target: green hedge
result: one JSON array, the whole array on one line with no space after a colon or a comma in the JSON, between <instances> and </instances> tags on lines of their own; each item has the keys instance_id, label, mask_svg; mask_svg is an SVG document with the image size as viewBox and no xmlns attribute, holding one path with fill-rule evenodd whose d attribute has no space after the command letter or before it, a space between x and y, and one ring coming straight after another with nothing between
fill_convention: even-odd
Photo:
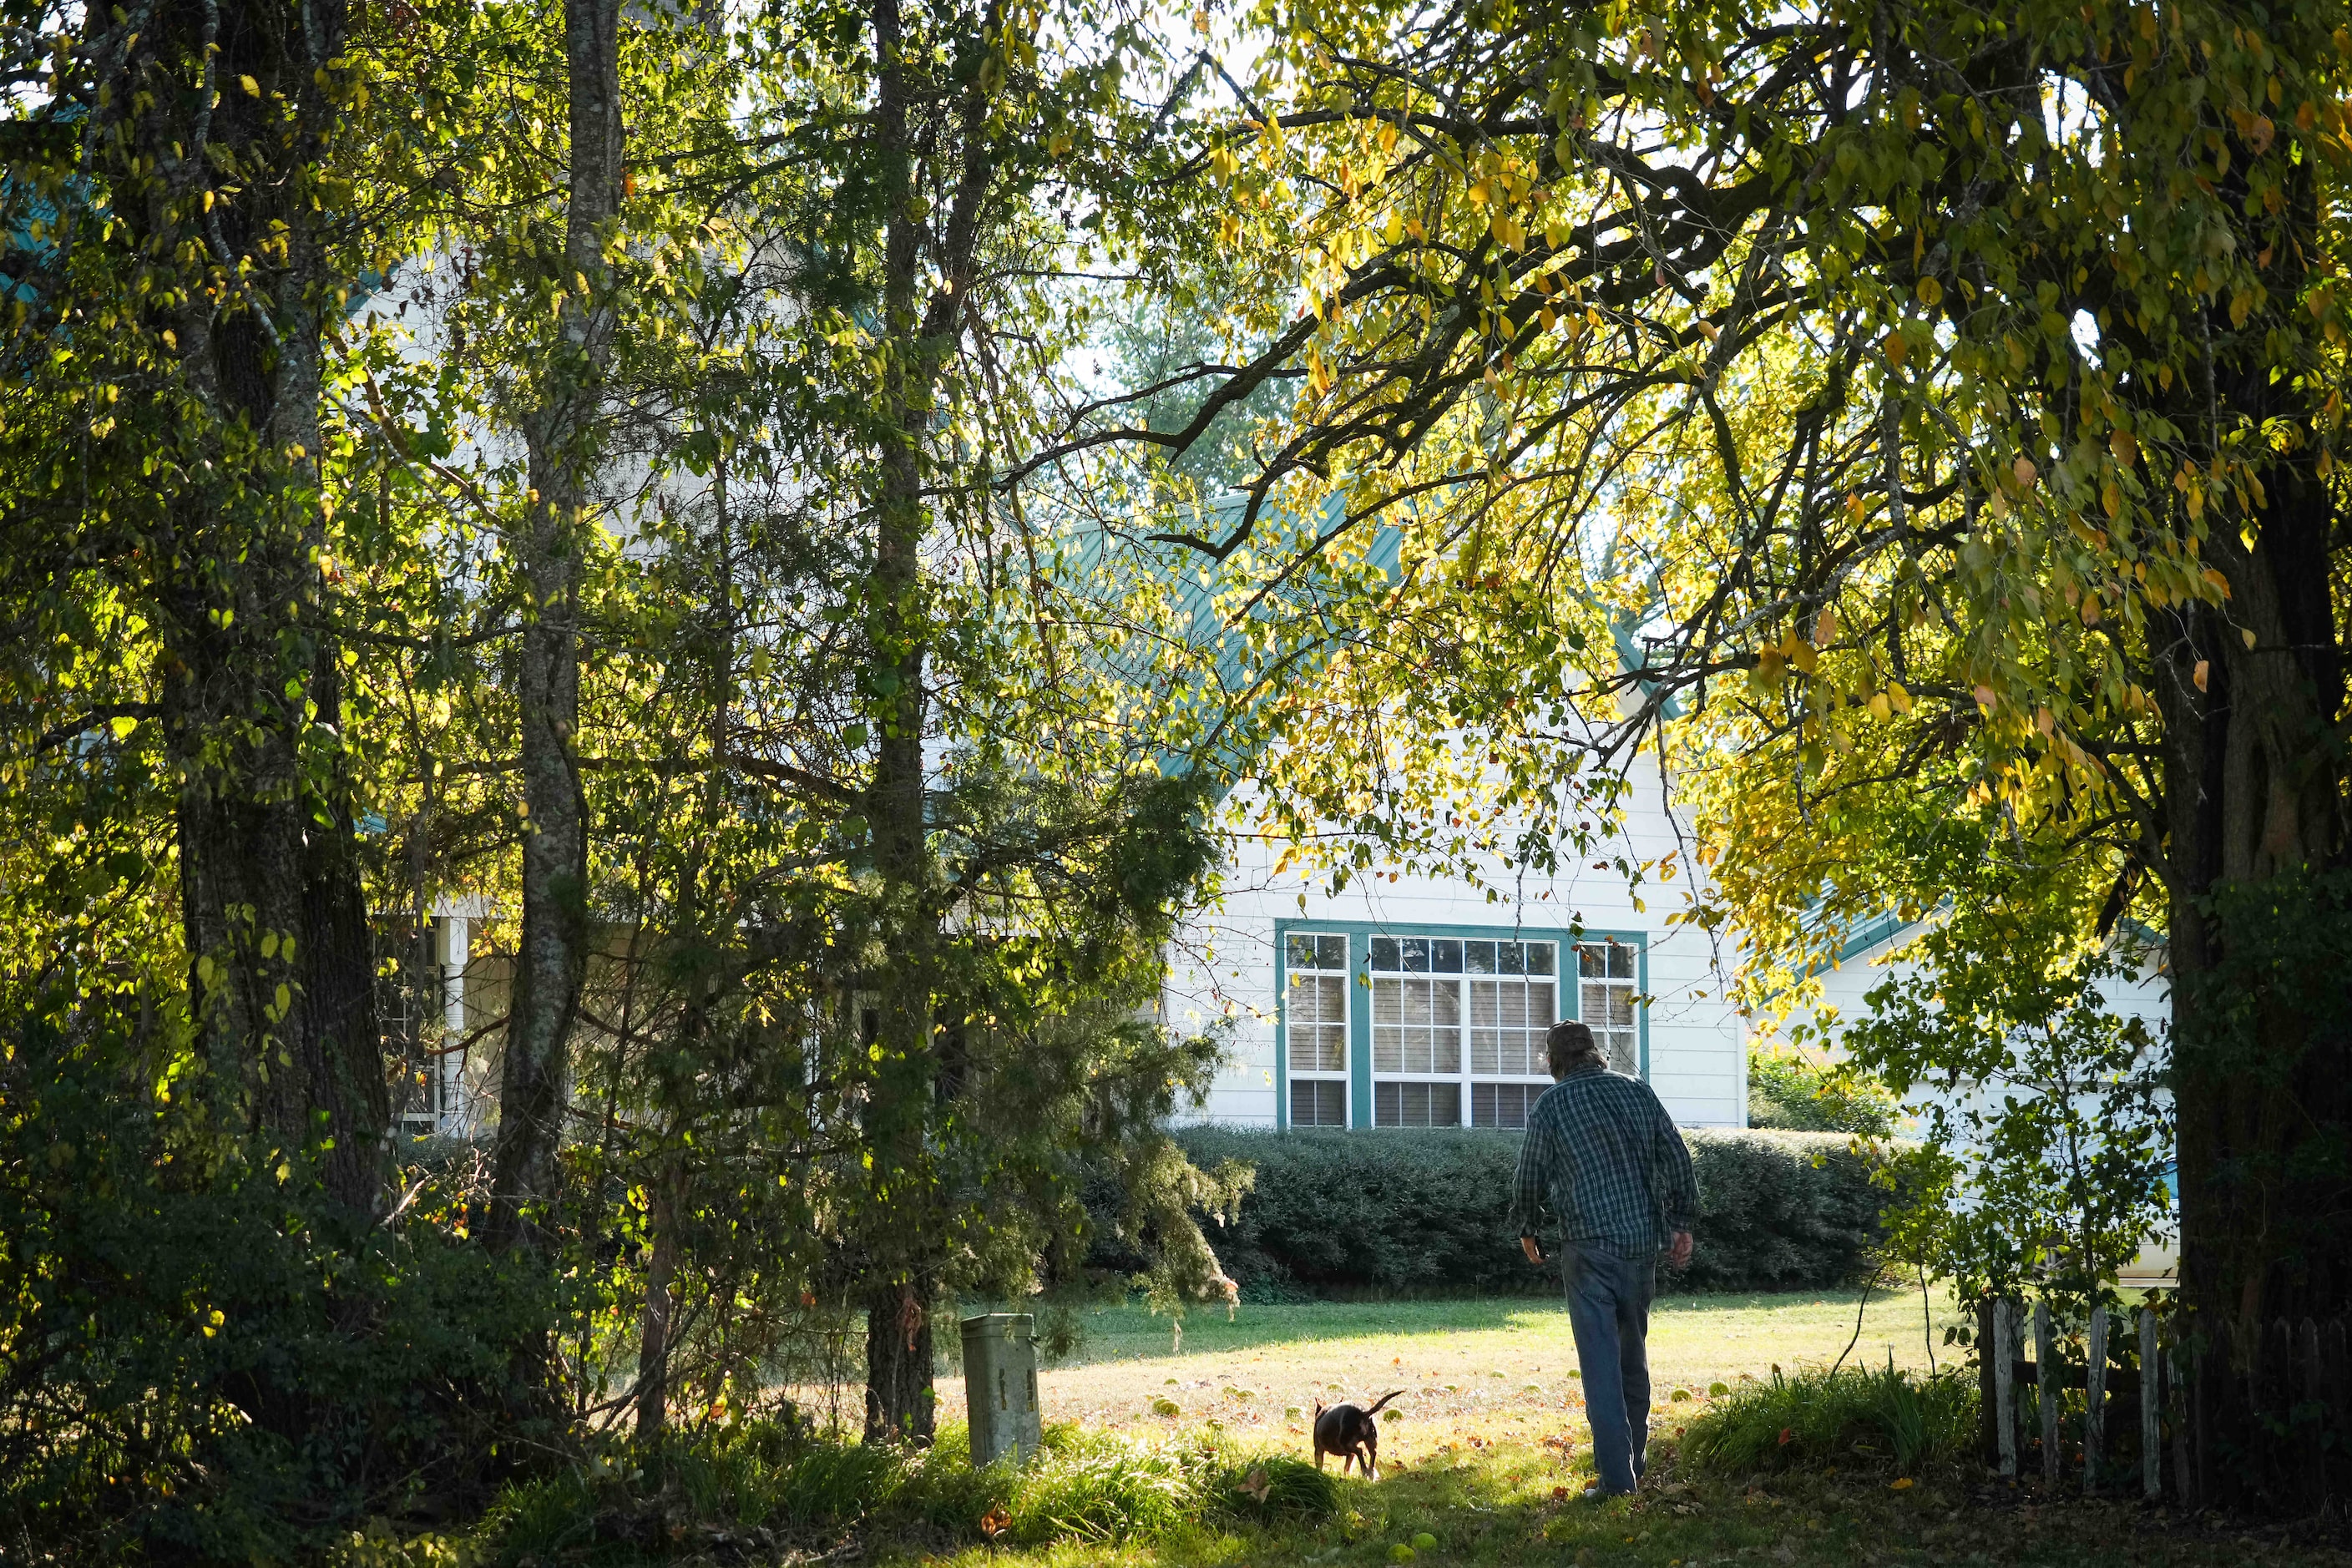
<instances>
[{"instance_id":1,"label":"green hedge","mask_svg":"<svg viewBox=\"0 0 2352 1568\"><path fill-rule=\"evenodd\" d=\"M1260 1131L1204 1125L1179 1131L1177 1140L1195 1163L1210 1167L1228 1158L1256 1169L1256 1184L1234 1226L1206 1227L1222 1263L1253 1300L1377 1293L1519 1293L1556 1289L1557 1271L1527 1264L1507 1222L1510 1184L1521 1139L1517 1133L1477 1131ZM1692 1266L1670 1280L1674 1289L1728 1291L1813 1289L1846 1284L1860 1278L1885 1195L1843 1135L1756 1131L1687 1131L1701 1194Z\"/></svg>"}]
</instances>

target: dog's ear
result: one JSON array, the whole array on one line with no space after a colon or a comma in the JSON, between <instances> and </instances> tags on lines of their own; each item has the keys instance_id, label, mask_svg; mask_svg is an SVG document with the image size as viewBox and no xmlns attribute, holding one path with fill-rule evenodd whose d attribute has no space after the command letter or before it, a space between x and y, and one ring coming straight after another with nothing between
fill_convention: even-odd
<instances>
[{"instance_id":1,"label":"dog's ear","mask_svg":"<svg viewBox=\"0 0 2352 1568\"><path fill-rule=\"evenodd\" d=\"M1315 1404L1314 1408L1315 1416L1318 1418L1325 1413L1326 1405L1318 1399Z\"/></svg>"}]
</instances>

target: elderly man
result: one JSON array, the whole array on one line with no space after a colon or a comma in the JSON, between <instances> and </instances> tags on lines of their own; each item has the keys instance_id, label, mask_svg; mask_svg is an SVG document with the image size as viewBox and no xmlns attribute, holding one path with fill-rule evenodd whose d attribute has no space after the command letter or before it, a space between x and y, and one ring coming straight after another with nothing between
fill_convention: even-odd
<instances>
[{"instance_id":1,"label":"elderly man","mask_svg":"<svg viewBox=\"0 0 2352 1568\"><path fill-rule=\"evenodd\" d=\"M1566 1297L1582 1377L1598 1480L1587 1496L1634 1493L1644 1468L1651 1390L1644 1342L1658 1260L1680 1269L1690 1258L1696 1194L1689 1154L1671 1119L1647 1083L1610 1071L1590 1029L1579 1022L1555 1024L1547 1035L1549 1068L1556 1081L1531 1110L1515 1181L1513 1213L1523 1249L1532 1262L1545 1260L1535 1233L1547 1203L1559 1223Z\"/></svg>"}]
</instances>

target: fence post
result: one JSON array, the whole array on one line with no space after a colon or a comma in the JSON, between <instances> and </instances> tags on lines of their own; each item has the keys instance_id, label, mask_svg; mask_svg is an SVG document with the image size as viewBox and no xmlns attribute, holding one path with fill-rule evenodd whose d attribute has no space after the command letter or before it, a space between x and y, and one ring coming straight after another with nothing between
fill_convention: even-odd
<instances>
[{"instance_id":1,"label":"fence post","mask_svg":"<svg viewBox=\"0 0 2352 1568\"><path fill-rule=\"evenodd\" d=\"M1979 1373L1979 1442L1980 1461L1988 1468L1997 1467L2000 1459L1996 1367L1999 1358L1999 1338L1996 1325L1997 1305L1994 1298L1980 1297L1976 1303L1976 1342Z\"/></svg>"},{"instance_id":2,"label":"fence post","mask_svg":"<svg viewBox=\"0 0 2352 1568\"><path fill-rule=\"evenodd\" d=\"M1994 1303L1996 1413L1999 1468L2001 1477L2013 1482L2018 1475L2017 1443L2017 1419L2014 1382L2018 1334L2014 1303L2001 1298Z\"/></svg>"},{"instance_id":3,"label":"fence post","mask_svg":"<svg viewBox=\"0 0 2352 1568\"><path fill-rule=\"evenodd\" d=\"M2046 1486L2054 1491L2060 1481L2061 1468L2060 1409L2061 1405L2052 1317L2047 1298L2035 1301L2033 1323L2038 1404L2042 1444L2042 1466Z\"/></svg>"},{"instance_id":4,"label":"fence post","mask_svg":"<svg viewBox=\"0 0 2352 1568\"><path fill-rule=\"evenodd\" d=\"M2108 1314L2105 1305L2095 1305L2091 1309L2086 1335L2086 1401L2083 1487L2085 1494L2097 1490L2104 1452L2107 1366Z\"/></svg>"},{"instance_id":5,"label":"fence post","mask_svg":"<svg viewBox=\"0 0 2352 1568\"><path fill-rule=\"evenodd\" d=\"M2186 1313L2179 1313L2169 1325L2171 1344L2167 1379L2174 1420L2175 1491L2181 1508L2196 1509L2201 1500L2199 1468L2199 1450L2205 1437L2201 1424L2201 1401L2199 1385L2204 1369L2196 1364L2196 1348Z\"/></svg>"},{"instance_id":6,"label":"fence post","mask_svg":"<svg viewBox=\"0 0 2352 1568\"><path fill-rule=\"evenodd\" d=\"M2149 1501L2159 1501L2162 1496L2161 1384L2158 1316L2153 1309L2143 1305L2138 1313L2139 1350L2141 1387L2141 1466L2144 1495Z\"/></svg>"},{"instance_id":7,"label":"fence post","mask_svg":"<svg viewBox=\"0 0 2352 1568\"><path fill-rule=\"evenodd\" d=\"M2345 1318L2336 1317L2326 1325L2322 1336L2324 1371L2323 1401L2328 1413L2326 1418L2336 1436L2331 1481L2339 1486L2347 1486L2347 1447L2352 1444L2352 1369L2347 1369L2347 1336Z\"/></svg>"},{"instance_id":8,"label":"fence post","mask_svg":"<svg viewBox=\"0 0 2352 1568\"><path fill-rule=\"evenodd\" d=\"M2331 1425L2326 1406L2319 1328L2315 1319L2305 1316L2299 1328L2299 1349L2303 1368L2302 1401L2314 1412L2314 1426L2302 1441L2305 1462L2304 1486L2306 1501L2315 1510L2322 1505L2326 1496L2326 1433Z\"/></svg>"}]
</instances>

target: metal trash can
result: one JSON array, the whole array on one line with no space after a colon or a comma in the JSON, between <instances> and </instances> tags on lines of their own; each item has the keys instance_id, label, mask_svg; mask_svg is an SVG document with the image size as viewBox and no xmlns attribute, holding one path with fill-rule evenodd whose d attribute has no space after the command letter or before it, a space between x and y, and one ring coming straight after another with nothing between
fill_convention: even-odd
<instances>
[{"instance_id":1,"label":"metal trash can","mask_svg":"<svg viewBox=\"0 0 2352 1568\"><path fill-rule=\"evenodd\" d=\"M963 1319L961 1325L972 1464L978 1468L1009 1457L1016 1466L1025 1462L1041 1446L1041 1424L1032 1314L992 1313Z\"/></svg>"}]
</instances>

